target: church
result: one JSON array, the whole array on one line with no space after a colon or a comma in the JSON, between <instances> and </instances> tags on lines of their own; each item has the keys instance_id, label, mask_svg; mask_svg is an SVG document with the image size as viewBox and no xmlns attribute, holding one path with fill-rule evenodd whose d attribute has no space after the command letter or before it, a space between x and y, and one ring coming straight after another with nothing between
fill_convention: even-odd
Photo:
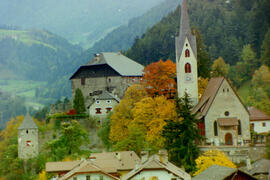
<instances>
[{"instance_id":1,"label":"church","mask_svg":"<svg viewBox=\"0 0 270 180\"><path fill-rule=\"evenodd\" d=\"M179 36L175 38L177 75L177 87L178 95L180 98L184 96L185 92L189 94L194 107L192 113L196 114L196 116L200 121L198 125L201 135L205 137L205 142L202 142L203 145L213 145L217 146L226 145L235 145L233 146L249 144L251 139L250 132L250 117L249 112L226 78L220 77L211 78L200 101L198 97L198 73L197 58L196 37L191 34L191 32L188 14L187 1L183 0L182 4Z\"/></svg>"}]
</instances>

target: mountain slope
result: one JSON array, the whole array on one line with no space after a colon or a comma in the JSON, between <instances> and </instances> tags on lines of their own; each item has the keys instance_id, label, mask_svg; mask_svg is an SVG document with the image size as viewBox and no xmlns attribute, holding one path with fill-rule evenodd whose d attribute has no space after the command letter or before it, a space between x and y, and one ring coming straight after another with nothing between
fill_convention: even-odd
<instances>
[{"instance_id":1,"label":"mountain slope","mask_svg":"<svg viewBox=\"0 0 270 180\"><path fill-rule=\"evenodd\" d=\"M135 1L131 0L100 0L96 1L92 0L70 0L25 0L24 1L18 0L1 0L0 13L0 24L12 25L27 28L47 29L50 31L60 35L75 43L81 43L87 46L86 42L90 43L90 44L98 39L111 29L127 22L131 18L142 14L155 5L163 0L139 0Z\"/></svg>"}]
</instances>

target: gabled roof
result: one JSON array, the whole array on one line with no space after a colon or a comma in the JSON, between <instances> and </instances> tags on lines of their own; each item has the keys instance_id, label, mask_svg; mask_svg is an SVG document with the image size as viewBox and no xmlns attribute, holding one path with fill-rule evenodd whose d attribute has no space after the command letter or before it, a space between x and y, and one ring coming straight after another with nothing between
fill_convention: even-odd
<instances>
[{"instance_id":1,"label":"gabled roof","mask_svg":"<svg viewBox=\"0 0 270 180\"><path fill-rule=\"evenodd\" d=\"M25 116L23 121L19 128L18 128L19 130L24 129L38 129L37 125L35 123L32 118L29 114L28 112L26 115L27 116Z\"/></svg>"},{"instance_id":2,"label":"gabled roof","mask_svg":"<svg viewBox=\"0 0 270 180\"><path fill-rule=\"evenodd\" d=\"M245 106L244 105L240 98L231 85L224 77L214 77L216 78L211 78L206 88L202 97L197 105L193 108L192 112L193 114L197 113L197 117L200 118L206 116L217 94L220 88L224 81L227 81L229 85L240 102L243 106L245 110L246 110L248 114L249 112Z\"/></svg>"},{"instance_id":3,"label":"gabled roof","mask_svg":"<svg viewBox=\"0 0 270 180\"><path fill-rule=\"evenodd\" d=\"M114 95L105 90L106 91L102 91L102 94L97 97L96 100L117 100L115 101L120 102L120 99Z\"/></svg>"},{"instance_id":4,"label":"gabled roof","mask_svg":"<svg viewBox=\"0 0 270 180\"><path fill-rule=\"evenodd\" d=\"M77 174L84 174L99 173L107 176L112 178L113 179L118 180L120 179L116 177L109 174L104 171L93 162L90 160L82 160L78 165L73 168L73 169L63 176L58 179L60 180L64 180L68 179L73 176Z\"/></svg>"},{"instance_id":5,"label":"gabled roof","mask_svg":"<svg viewBox=\"0 0 270 180\"><path fill-rule=\"evenodd\" d=\"M102 53L97 55L94 59L87 63L83 65L72 75L70 79L72 79L79 70L84 67L90 67L94 66L103 65L107 64L108 65L118 73L122 76L142 76L144 67L140 64L121 54L122 53L106 52L102 52Z\"/></svg>"},{"instance_id":6,"label":"gabled roof","mask_svg":"<svg viewBox=\"0 0 270 180\"><path fill-rule=\"evenodd\" d=\"M179 44L178 48L180 48L178 52L181 53L182 53L182 49L183 49L186 38L188 39L192 49L195 55L196 58L197 56L196 38L196 37L191 34L190 23L188 14L187 1L185 0L182 1L181 10L181 18L180 25L179 36L177 39ZM176 55L179 57L180 55L181 54Z\"/></svg>"},{"instance_id":7,"label":"gabled roof","mask_svg":"<svg viewBox=\"0 0 270 180\"><path fill-rule=\"evenodd\" d=\"M199 174L191 179L194 180L223 180L227 178L240 170L236 169L237 168L232 168L216 165L212 165L204 171ZM243 173L251 179L252 180L257 178L254 178L248 174L241 171Z\"/></svg>"},{"instance_id":8,"label":"gabled roof","mask_svg":"<svg viewBox=\"0 0 270 180\"><path fill-rule=\"evenodd\" d=\"M73 161L59 162L47 162L46 165L46 172L58 172L69 171L73 169L73 168L77 166L81 163L83 162L80 160L77 161Z\"/></svg>"},{"instance_id":9,"label":"gabled roof","mask_svg":"<svg viewBox=\"0 0 270 180\"><path fill-rule=\"evenodd\" d=\"M100 167L102 167L102 169L108 173L116 173L119 171L129 170L129 171L135 168L136 164L136 162L140 160L140 159L134 151L123 151L119 152L111 152L95 153L91 153L90 157L88 158L95 158L94 163Z\"/></svg>"},{"instance_id":10,"label":"gabled roof","mask_svg":"<svg viewBox=\"0 0 270 180\"><path fill-rule=\"evenodd\" d=\"M270 116L266 114L260 110L255 107L249 107L248 109L250 113L250 121L257 121L266 120L270 121Z\"/></svg>"},{"instance_id":11,"label":"gabled roof","mask_svg":"<svg viewBox=\"0 0 270 180\"><path fill-rule=\"evenodd\" d=\"M218 92L219 89L225 78L223 77L217 77L215 78L211 78L204 92L204 93L199 102L194 108L192 112L193 113L198 113L198 115L202 117L206 116L207 113Z\"/></svg>"},{"instance_id":12,"label":"gabled roof","mask_svg":"<svg viewBox=\"0 0 270 180\"><path fill-rule=\"evenodd\" d=\"M157 155L152 155L147 161L140 165L136 168L129 172L129 173L122 177L122 180L130 180L130 179L144 170L153 170L153 171L162 169L167 171L177 176L181 179L183 179L187 180L191 179L190 175L181 169L169 162L168 161L163 163L159 160L159 156Z\"/></svg>"},{"instance_id":13,"label":"gabled roof","mask_svg":"<svg viewBox=\"0 0 270 180\"><path fill-rule=\"evenodd\" d=\"M247 168L246 167L242 168L241 169L246 172L252 175L264 174L268 174L270 170L270 160L266 159L262 159L255 161L252 165L251 170L247 170Z\"/></svg>"}]
</instances>

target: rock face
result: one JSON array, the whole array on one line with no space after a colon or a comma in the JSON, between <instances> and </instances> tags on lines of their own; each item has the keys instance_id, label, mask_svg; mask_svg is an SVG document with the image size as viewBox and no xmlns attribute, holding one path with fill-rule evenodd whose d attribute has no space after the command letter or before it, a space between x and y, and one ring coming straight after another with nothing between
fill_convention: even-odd
<instances>
[{"instance_id":1,"label":"rock face","mask_svg":"<svg viewBox=\"0 0 270 180\"><path fill-rule=\"evenodd\" d=\"M21 125L18 129L18 157L22 159L27 159L32 158L37 156L39 152L38 151L38 128L32 118L28 113L25 117L25 118Z\"/></svg>"}]
</instances>

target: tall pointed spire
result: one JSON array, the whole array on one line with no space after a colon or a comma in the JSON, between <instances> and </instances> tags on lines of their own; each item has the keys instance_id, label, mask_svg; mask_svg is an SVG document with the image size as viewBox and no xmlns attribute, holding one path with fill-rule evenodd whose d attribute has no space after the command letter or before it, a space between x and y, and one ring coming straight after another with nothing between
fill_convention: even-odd
<instances>
[{"instance_id":1,"label":"tall pointed spire","mask_svg":"<svg viewBox=\"0 0 270 180\"><path fill-rule=\"evenodd\" d=\"M181 10L181 14L180 29L179 33L180 37L183 36L191 35L191 33L189 19L187 6L187 2L188 1L184 0L182 2Z\"/></svg>"}]
</instances>

